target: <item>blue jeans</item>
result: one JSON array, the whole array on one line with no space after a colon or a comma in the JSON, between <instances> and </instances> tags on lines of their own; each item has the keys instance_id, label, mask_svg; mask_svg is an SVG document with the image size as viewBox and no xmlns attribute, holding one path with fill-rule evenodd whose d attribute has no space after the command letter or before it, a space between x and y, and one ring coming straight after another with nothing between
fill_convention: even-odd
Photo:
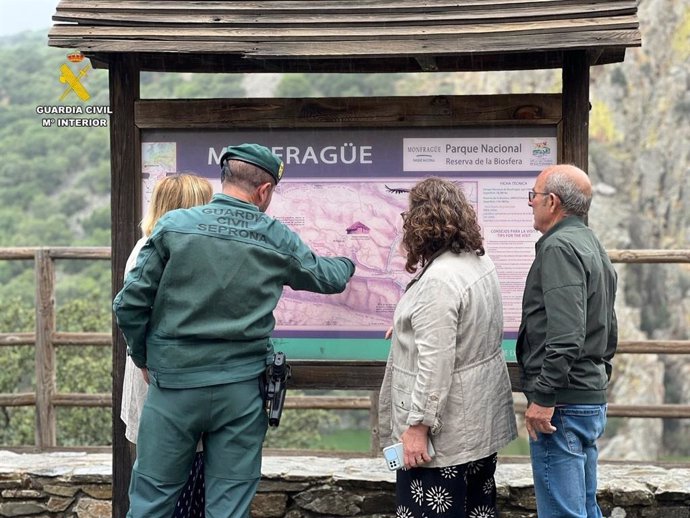
<instances>
[{"instance_id":1,"label":"blue jeans","mask_svg":"<svg viewBox=\"0 0 690 518\"><path fill-rule=\"evenodd\" d=\"M530 450L538 513L539 518L602 518L602 513L596 501L597 479L597 463L598 453L596 441L603 433L606 423L606 404L579 404L559 406L555 408L551 423L557 430L552 434L539 433L536 441L530 439Z\"/></svg>"}]
</instances>

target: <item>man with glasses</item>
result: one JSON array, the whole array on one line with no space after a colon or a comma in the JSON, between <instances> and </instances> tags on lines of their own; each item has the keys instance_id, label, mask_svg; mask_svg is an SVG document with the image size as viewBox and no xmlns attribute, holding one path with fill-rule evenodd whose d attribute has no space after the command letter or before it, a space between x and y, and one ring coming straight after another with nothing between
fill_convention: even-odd
<instances>
[{"instance_id":1,"label":"man with glasses","mask_svg":"<svg viewBox=\"0 0 690 518\"><path fill-rule=\"evenodd\" d=\"M591 183L585 172L573 165L555 165L542 170L528 196L534 219L534 228L543 234L536 244L536 256L527 278L523 299L522 319L517 341L517 358L521 369L523 388L528 401L525 420L530 439L530 449L538 515L551 518L600 518L602 514L596 500L598 450L596 440L602 435L606 422L606 393L617 343L617 326L614 306L617 277L606 252L594 234L584 223L593 196Z\"/></svg>"}]
</instances>

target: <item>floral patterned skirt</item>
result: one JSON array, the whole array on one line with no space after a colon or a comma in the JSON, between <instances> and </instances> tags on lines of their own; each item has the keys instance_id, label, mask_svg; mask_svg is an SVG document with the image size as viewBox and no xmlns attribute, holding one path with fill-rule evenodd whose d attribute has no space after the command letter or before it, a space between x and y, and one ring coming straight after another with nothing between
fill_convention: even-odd
<instances>
[{"instance_id":1,"label":"floral patterned skirt","mask_svg":"<svg viewBox=\"0 0 690 518\"><path fill-rule=\"evenodd\" d=\"M173 518L204 518L205 514L205 496L204 475L203 452L197 452L191 469L189 477L179 497L173 514Z\"/></svg>"},{"instance_id":2,"label":"floral patterned skirt","mask_svg":"<svg viewBox=\"0 0 690 518\"><path fill-rule=\"evenodd\" d=\"M464 464L439 468L415 468L408 470L401 469L397 471L396 492L396 518L434 518L438 517L467 518L498 518L496 504L496 488L494 479L497 457L495 453L482 459Z\"/></svg>"}]
</instances>

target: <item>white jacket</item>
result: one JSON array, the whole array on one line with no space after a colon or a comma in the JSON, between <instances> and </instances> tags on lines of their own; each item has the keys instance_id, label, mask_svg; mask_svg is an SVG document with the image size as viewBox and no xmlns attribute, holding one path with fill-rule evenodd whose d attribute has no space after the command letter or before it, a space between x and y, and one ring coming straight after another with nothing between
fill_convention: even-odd
<instances>
[{"instance_id":1,"label":"white jacket","mask_svg":"<svg viewBox=\"0 0 690 518\"><path fill-rule=\"evenodd\" d=\"M474 253L455 254L448 251L441 254L422 271L400 300L395 310L392 343L379 398L379 426L382 447L397 442L409 425L421 423L430 427L436 455L425 467L442 467L461 464L480 459L496 452L517 436L517 430L507 366L502 353L503 317L500 289L494 264L488 256L478 256Z\"/></svg>"},{"instance_id":2,"label":"white jacket","mask_svg":"<svg viewBox=\"0 0 690 518\"><path fill-rule=\"evenodd\" d=\"M120 417L126 426L125 437L132 443L136 444L138 436L138 428L143 405L147 395L148 387L140 370L134 364L131 358L127 355L123 383L123 391ZM125 278L130 270L135 266L138 255L147 239L146 237L142 237L135 245L127 260L124 273Z\"/></svg>"}]
</instances>

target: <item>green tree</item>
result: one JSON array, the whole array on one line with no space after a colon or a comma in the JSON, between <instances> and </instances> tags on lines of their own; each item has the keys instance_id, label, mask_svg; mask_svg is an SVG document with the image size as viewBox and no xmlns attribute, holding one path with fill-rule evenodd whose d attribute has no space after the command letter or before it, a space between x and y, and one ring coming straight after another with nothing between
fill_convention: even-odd
<instances>
[{"instance_id":1,"label":"green tree","mask_svg":"<svg viewBox=\"0 0 690 518\"><path fill-rule=\"evenodd\" d=\"M314 449L318 448L323 431L338 424L339 418L334 412L325 410L297 410L289 409L283 411L279 427L275 428L269 428L264 443L264 447L282 449L288 448L297 449ZM301 395L301 392L289 391L290 395Z\"/></svg>"},{"instance_id":2,"label":"green tree","mask_svg":"<svg viewBox=\"0 0 690 518\"><path fill-rule=\"evenodd\" d=\"M0 369L0 392L11 394L31 392L35 392L35 357L33 348L29 346L12 346L0 348L2 356L2 369ZM33 444L35 431L34 409L30 407L9 407L0 407L0 444L11 445ZM0 333L16 332L32 332L34 327L34 311L32 306L25 301L18 298L6 298L0 296Z\"/></svg>"}]
</instances>

